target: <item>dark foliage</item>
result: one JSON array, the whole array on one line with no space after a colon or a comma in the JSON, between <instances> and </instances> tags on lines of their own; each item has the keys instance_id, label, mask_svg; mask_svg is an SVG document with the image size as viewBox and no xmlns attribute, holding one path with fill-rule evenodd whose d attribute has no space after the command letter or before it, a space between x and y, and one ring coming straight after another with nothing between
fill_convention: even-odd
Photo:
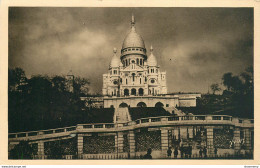
<instances>
[{"instance_id":1,"label":"dark foliage","mask_svg":"<svg viewBox=\"0 0 260 168\"><path fill-rule=\"evenodd\" d=\"M232 73L225 73L222 78L223 84L226 88L221 95L212 95L208 94L206 95L202 95L202 97L197 99L197 107L193 108L178 108L183 111L187 113L191 113L199 115L211 114L220 115L230 115L235 117L248 118L254 118L254 95L253 68L249 66L246 71L240 74L240 76L233 76Z\"/></svg>"},{"instance_id":2,"label":"dark foliage","mask_svg":"<svg viewBox=\"0 0 260 168\"><path fill-rule=\"evenodd\" d=\"M27 79L24 72L21 68L16 68L14 69L9 69L9 75L8 80L9 84L8 97L8 120L9 132L15 132L37 130L54 128L68 126L77 124L85 114L82 110L84 107L84 103L80 99L80 94L84 94L86 90L88 82L85 78L76 78L73 84L76 88L75 92L69 92L67 88L67 79L61 76L57 76L51 77L38 75Z\"/></svg>"},{"instance_id":3,"label":"dark foliage","mask_svg":"<svg viewBox=\"0 0 260 168\"><path fill-rule=\"evenodd\" d=\"M30 144L26 141L21 141L18 145L14 145L16 146L10 151L9 159L32 159L33 155L35 155L37 152L37 150L34 150L34 149L31 144Z\"/></svg>"}]
</instances>

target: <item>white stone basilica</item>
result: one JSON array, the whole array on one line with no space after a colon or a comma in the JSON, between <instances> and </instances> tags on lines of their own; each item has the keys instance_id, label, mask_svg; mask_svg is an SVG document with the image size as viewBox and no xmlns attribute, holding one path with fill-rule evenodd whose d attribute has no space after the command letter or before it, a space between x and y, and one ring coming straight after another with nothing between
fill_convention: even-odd
<instances>
[{"instance_id":1,"label":"white stone basilica","mask_svg":"<svg viewBox=\"0 0 260 168\"><path fill-rule=\"evenodd\" d=\"M131 95L136 96L159 95L163 94L167 94L166 77L166 72L161 72L157 62L156 58L153 54L153 49L151 45L150 54L147 58L147 53L144 42L141 36L136 32L135 27L135 23L134 16L132 16L131 27L130 31L124 40L121 51L120 59L117 55L116 49L114 49L114 55L109 66L109 71L107 74L103 74L103 95L112 96L129 96Z\"/></svg>"},{"instance_id":2,"label":"white stone basilica","mask_svg":"<svg viewBox=\"0 0 260 168\"><path fill-rule=\"evenodd\" d=\"M125 38L123 42L120 58L117 54L117 51L114 47L114 54L110 63L108 73L103 74L103 87L102 91L103 95L104 105L105 108L114 107L114 108L123 107L159 107L192 107L196 106L196 97L200 97L200 94L183 94L167 95L166 72L161 72L157 62L156 58L153 53L153 49L151 45L150 51L150 55L148 57L144 41L140 35L136 32L135 27L135 23L134 16L132 16L131 27L130 31Z\"/></svg>"}]
</instances>

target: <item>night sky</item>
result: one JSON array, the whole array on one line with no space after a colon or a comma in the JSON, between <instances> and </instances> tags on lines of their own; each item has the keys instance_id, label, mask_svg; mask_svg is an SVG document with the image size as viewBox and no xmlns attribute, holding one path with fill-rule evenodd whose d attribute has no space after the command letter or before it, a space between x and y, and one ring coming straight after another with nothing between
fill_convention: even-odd
<instances>
[{"instance_id":1,"label":"night sky","mask_svg":"<svg viewBox=\"0 0 260 168\"><path fill-rule=\"evenodd\" d=\"M102 74L107 72L110 61L113 55L113 48L117 47L119 52L126 34L130 31L130 24L132 12L135 15L137 32L143 37L149 55L149 48L152 43L155 55L162 70L167 72L167 78L168 92L200 92L204 93L208 91L208 85L215 83L221 83L222 75L227 72L231 72L236 75L240 73L249 66L253 65L253 8L38 8L20 8L9 8L9 67L20 67L24 69L28 77L38 74L57 75L66 75L71 69L75 75L90 79L91 93L101 93L102 87Z\"/></svg>"}]
</instances>

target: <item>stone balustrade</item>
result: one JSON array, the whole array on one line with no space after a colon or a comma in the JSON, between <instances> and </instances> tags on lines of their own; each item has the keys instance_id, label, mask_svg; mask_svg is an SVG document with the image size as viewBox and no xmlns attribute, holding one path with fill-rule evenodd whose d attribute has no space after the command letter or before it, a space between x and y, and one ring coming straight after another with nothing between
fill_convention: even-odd
<instances>
[{"instance_id":1,"label":"stone balustrade","mask_svg":"<svg viewBox=\"0 0 260 168\"><path fill-rule=\"evenodd\" d=\"M254 127L254 120L250 119L241 119L226 115L194 115L190 116L163 116L157 117L141 118L137 120L121 124L106 123L84 124L79 124L76 126L60 128L44 130L37 131L23 132L13 133L9 133L9 141L18 141L27 139L28 140L33 139L36 137L42 138L44 139L48 137L69 135L74 133L85 132L97 132L105 130L109 131L128 130L134 129L139 127L158 126L185 124L189 125L190 124L194 125L199 124L204 124L208 125L213 124L219 124L223 125L227 124L229 125L233 125L237 127L243 127L247 128Z\"/></svg>"}]
</instances>

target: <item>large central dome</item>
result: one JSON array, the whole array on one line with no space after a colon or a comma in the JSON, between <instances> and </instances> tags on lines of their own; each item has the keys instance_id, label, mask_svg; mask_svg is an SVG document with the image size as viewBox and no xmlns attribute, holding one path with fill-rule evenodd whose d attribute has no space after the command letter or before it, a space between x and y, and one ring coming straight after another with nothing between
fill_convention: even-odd
<instances>
[{"instance_id":1,"label":"large central dome","mask_svg":"<svg viewBox=\"0 0 260 168\"><path fill-rule=\"evenodd\" d=\"M135 23L134 16L132 16L131 26L131 30L130 31L125 38L123 42L123 43L121 51L121 58L128 55L141 55L145 57L145 59L147 58L146 53L146 51L144 41L140 35L136 32L135 27Z\"/></svg>"},{"instance_id":2,"label":"large central dome","mask_svg":"<svg viewBox=\"0 0 260 168\"><path fill-rule=\"evenodd\" d=\"M124 40L122 47L122 49L127 48L136 47L145 48L145 45L143 40L141 36L135 31L135 27L132 27L130 32L129 32Z\"/></svg>"}]
</instances>

